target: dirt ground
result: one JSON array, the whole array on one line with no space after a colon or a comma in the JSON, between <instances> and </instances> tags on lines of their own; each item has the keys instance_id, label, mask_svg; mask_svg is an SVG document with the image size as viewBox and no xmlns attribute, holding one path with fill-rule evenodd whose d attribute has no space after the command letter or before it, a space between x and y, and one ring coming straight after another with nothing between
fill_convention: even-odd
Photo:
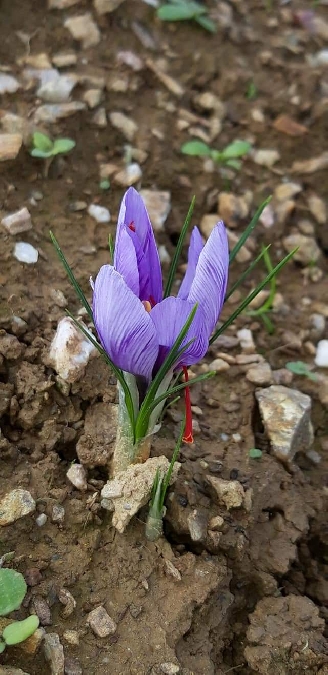
<instances>
[{"instance_id":1,"label":"dirt ground","mask_svg":"<svg viewBox=\"0 0 328 675\"><path fill-rule=\"evenodd\" d=\"M328 388L324 369L317 368L316 382L285 370L286 362L302 360L312 368L318 339L328 338L328 227L324 210L327 197L327 133L328 69L314 60L327 40L327 2L312 3L320 30L299 16L309 3L256 0L208 3L218 30L214 36L191 23L161 24L153 7L141 1L127 0L111 13L99 16L89 0L81 0L66 9L50 10L42 0L0 0L0 71L15 76L21 85L17 92L0 95L0 125L9 111L24 121L24 145L15 159L0 163L0 218L25 206L31 212L33 228L14 237L1 226L0 239L0 497L18 487L27 489L37 502L37 513L0 529L0 556L9 551L16 553L11 564L26 576L29 590L18 617L36 610L47 633L57 633L64 648L66 675L144 675L148 674L221 675L226 673L275 675L328 673L328 538L327 519L328 471ZM263 243L270 243L274 264L286 253L290 234L307 236L305 247L319 247L318 254L290 263L278 279L279 302L271 316L276 331L270 336L259 318L243 313L227 332L228 339L212 346L204 364L223 355L228 368L192 391L196 427L195 444L183 447L179 477L167 500L164 538L155 544L145 541L144 511L121 536L111 526L111 516L100 506L100 491L108 477L108 461L101 454L102 446L113 448L113 428L108 421L116 394L115 381L99 358L90 360L83 378L68 389L60 385L46 355L66 303L73 312L80 308L50 241L49 228L54 231L88 297L88 281L108 259L108 233L114 233L119 203L125 189L117 175L131 154L143 173L134 187L170 191L172 207L164 227L155 235L171 256L193 193L197 198L193 224L199 223L204 215L218 213L217 200L221 191L240 196L243 203L227 213L231 232L240 234L262 200L287 181L299 184L300 191L277 209L274 225L261 221L248 246L253 258ZM248 366L235 359L241 352L236 330L251 327L257 352L278 375L272 380L311 395L315 462L299 453L287 468L274 458L262 427L254 393L258 386L246 377ZM86 90L100 90L99 103L107 117L103 127L94 122L95 109L87 107L50 125L35 122L35 111L46 102L37 96L35 82L23 72L39 65L41 53L51 62L60 51L75 54L77 63L59 70L80 76L70 99L83 102ZM219 149L237 138L249 139L255 149L278 151L277 161L268 168L250 155L238 173L224 172L207 160L182 155L180 145L196 135ZM48 178L43 176L43 162L28 155L29 133L36 129L76 140L75 149L50 167ZM2 662L34 675L63 674L62 666L47 662L42 647L33 655L12 647L1 656ZM63 26L66 18L90 11L100 31L98 44L86 48ZM218 499L209 479L216 477L239 481L244 491L244 506L228 510ZM165 421L153 445L153 455L171 455L181 413L178 405ZM86 623L89 612L102 605L118 626L113 636L98 638ZM88 491L79 491L65 478L69 466L80 458L88 472ZM261 264L222 311L225 319L265 272ZM37 264L24 264L13 258L14 243L23 240L40 251ZM110 113L120 111L136 122L132 141L111 123ZM99 224L86 211L91 202L110 208L111 224ZM110 190L101 189L101 165L109 165ZM70 591L77 605L69 610L61 600L64 588ZM246 262L235 262L231 270L231 284L245 268ZM289 116L288 133L276 120L282 115ZM250 459L250 448L262 449L262 459ZM208 522L220 515L222 524L212 531ZM312 314L324 316L323 326L314 325ZM46 513L46 522L39 527L35 517ZM209 104L201 94L215 96Z\"/></svg>"}]
</instances>

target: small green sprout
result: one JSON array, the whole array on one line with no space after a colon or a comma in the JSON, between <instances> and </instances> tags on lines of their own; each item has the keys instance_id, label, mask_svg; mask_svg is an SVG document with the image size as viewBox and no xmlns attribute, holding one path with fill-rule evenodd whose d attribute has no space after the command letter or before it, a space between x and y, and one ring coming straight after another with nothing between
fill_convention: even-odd
<instances>
[{"instance_id":1,"label":"small green sprout","mask_svg":"<svg viewBox=\"0 0 328 675\"><path fill-rule=\"evenodd\" d=\"M110 189L110 181L108 179L104 179L100 181L99 186L101 190L106 191Z\"/></svg>"},{"instance_id":2,"label":"small green sprout","mask_svg":"<svg viewBox=\"0 0 328 675\"><path fill-rule=\"evenodd\" d=\"M263 454L261 450L257 448L254 448L250 449L248 454L251 459L256 459L254 460L260 459L262 458L262 454Z\"/></svg>"},{"instance_id":3,"label":"small green sprout","mask_svg":"<svg viewBox=\"0 0 328 675\"><path fill-rule=\"evenodd\" d=\"M211 158L215 163L222 164L238 171L241 167L242 164L239 158L243 157L248 154L248 153L251 148L251 144L246 141L237 140L227 146L221 151L212 148L202 141L193 140L185 143L181 148L182 153L190 156L207 157Z\"/></svg>"},{"instance_id":4,"label":"small green sprout","mask_svg":"<svg viewBox=\"0 0 328 675\"><path fill-rule=\"evenodd\" d=\"M6 616L20 607L27 591L27 586L22 574L12 569L6 568L0 568L0 616ZM35 615L31 615L24 620L20 621L14 621L10 623L5 627L0 635L0 654L5 650L6 646L17 644L24 641L33 634L39 625L39 618Z\"/></svg>"},{"instance_id":5,"label":"small green sprout","mask_svg":"<svg viewBox=\"0 0 328 675\"><path fill-rule=\"evenodd\" d=\"M256 98L258 95L258 90L254 82L254 80L251 80L248 85L246 93L246 98L251 101L252 100L256 99Z\"/></svg>"},{"instance_id":6,"label":"small green sprout","mask_svg":"<svg viewBox=\"0 0 328 675\"><path fill-rule=\"evenodd\" d=\"M308 366L305 362L301 361L296 361L294 362L290 362L286 363L286 368L291 372L294 374L304 376L313 381L317 381L317 377L314 373L310 371Z\"/></svg>"},{"instance_id":7,"label":"small green sprout","mask_svg":"<svg viewBox=\"0 0 328 675\"><path fill-rule=\"evenodd\" d=\"M72 139L66 138L60 138L52 141L50 137L43 133L39 132L34 132L32 139L33 148L30 151L31 156L45 160L45 177L48 177L49 168L54 158L60 154L66 154L74 148L76 144Z\"/></svg>"},{"instance_id":8,"label":"small green sprout","mask_svg":"<svg viewBox=\"0 0 328 675\"><path fill-rule=\"evenodd\" d=\"M208 9L203 5L193 0L169 0L169 2L159 7L157 11L157 15L160 20L169 22L186 21L190 20L194 21L203 28L209 32L216 33L216 24L208 17Z\"/></svg>"}]
</instances>

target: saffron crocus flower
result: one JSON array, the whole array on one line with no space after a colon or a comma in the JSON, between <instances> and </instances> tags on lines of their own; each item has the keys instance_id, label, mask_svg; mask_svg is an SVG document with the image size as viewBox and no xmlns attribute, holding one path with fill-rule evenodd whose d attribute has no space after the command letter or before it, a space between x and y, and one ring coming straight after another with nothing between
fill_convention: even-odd
<instances>
[{"instance_id":1,"label":"saffron crocus flower","mask_svg":"<svg viewBox=\"0 0 328 675\"><path fill-rule=\"evenodd\" d=\"M198 228L193 229L189 249L187 270L177 297L170 296L162 300L162 282L158 254L148 214L141 198L135 190L130 188L125 195L120 210L117 236L115 246L114 265L105 265L100 269L94 285L93 306L94 322L102 345L115 366L135 377L134 400L138 397L136 416L155 378L195 307L196 311L193 320L163 381L159 383L155 397L166 392L175 371L183 370L187 375L187 367L197 363L205 354L208 348L210 335L219 317L224 300L227 284L229 256L226 229L221 221L216 225L204 247ZM186 387L187 420L185 440L192 440L189 391ZM158 416L165 402L148 418L149 424L145 434L152 433Z\"/></svg>"}]
</instances>

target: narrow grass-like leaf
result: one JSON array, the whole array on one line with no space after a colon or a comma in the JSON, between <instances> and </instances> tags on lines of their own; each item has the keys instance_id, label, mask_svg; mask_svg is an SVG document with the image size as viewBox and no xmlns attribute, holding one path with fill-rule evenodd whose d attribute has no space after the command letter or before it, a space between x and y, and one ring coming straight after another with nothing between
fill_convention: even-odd
<instances>
[{"instance_id":1,"label":"narrow grass-like leaf","mask_svg":"<svg viewBox=\"0 0 328 675\"><path fill-rule=\"evenodd\" d=\"M277 264L273 269L259 285L254 289L231 315L227 321L218 329L215 332L210 340L211 345L233 322L238 316L250 303L267 284L271 281L272 277L278 273L282 268L293 256L298 249L297 247L284 257L284 259Z\"/></svg>"},{"instance_id":2,"label":"narrow grass-like leaf","mask_svg":"<svg viewBox=\"0 0 328 675\"><path fill-rule=\"evenodd\" d=\"M230 263L233 261L239 251L246 242L252 232L257 224L262 213L265 208L271 200L271 195L263 202L257 210L248 226L231 252L229 259Z\"/></svg>"},{"instance_id":3,"label":"narrow grass-like leaf","mask_svg":"<svg viewBox=\"0 0 328 675\"><path fill-rule=\"evenodd\" d=\"M175 462L176 462L181 446L185 425L185 417L182 422L179 436L173 452L172 458L170 462L169 468L165 476L162 487L161 501L160 504L162 510L163 508L167 490L169 486L171 477Z\"/></svg>"},{"instance_id":4,"label":"narrow grass-like leaf","mask_svg":"<svg viewBox=\"0 0 328 675\"><path fill-rule=\"evenodd\" d=\"M196 197L194 195L191 202L189 207L188 212L181 231L179 237L172 262L171 263L170 267L167 281L164 294L164 299L170 295L176 272L184 241L189 227L193 212L195 204Z\"/></svg>"},{"instance_id":5,"label":"narrow grass-like leaf","mask_svg":"<svg viewBox=\"0 0 328 675\"><path fill-rule=\"evenodd\" d=\"M66 310L67 315L71 318L74 323L81 331L93 345L98 351L112 370L121 385L125 395L125 401L129 416L131 424L132 429L134 430L134 408L132 399L130 391L128 386L125 380L122 370L116 367L100 344L98 342L89 330L79 322L69 310Z\"/></svg>"},{"instance_id":6,"label":"narrow grass-like leaf","mask_svg":"<svg viewBox=\"0 0 328 675\"><path fill-rule=\"evenodd\" d=\"M164 400L173 394L183 390L188 386L195 384L212 377L216 374L216 371L209 371L189 380L188 382L184 382L180 384L168 389L165 393L156 398L149 406L147 410L149 414Z\"/></svg>"},{"instance_id":7,"label":"narrow grass-like leaf","mask_svg":"<svg viewBox=\"0 0 328 675\"><path fill-rule=\"evenodd\" d=\"M251 264L247 269L247 270L240 275L236 281L229 290L227 294L226 293L225 302L229 299L229 298L239 286L240 285L241 285L258 263L263 257L264 255L264 251L266 251L270 248L271 244L268 245L268 246L264 248L254 261Z\"/></svg>"},{"instance_id":8,"label":"narrow grass-like leaf","mask_svg":"<svg viewBox=\"0 0 328 675\"><path fill-rule=\"evenodd\" d=\"M113 264L114 256L114 240L112 234L109 234L108 239L108 243L110 254L110 264Z\"/></svg>"},{"instance_id":9,"label":"narrow grass-like leaf","mask_svg":"<svg viewBox=\"0 0 328 675\"><path fill-rule=\"evenodd\" d=\"M66 259L64 254L60 247L58 242L55 236L51 230L50 232L50 237L59 258L64 267L66 272L73 287L78 297L86 311L91 321L93 322L93 315L91 307L86 298L77 280L76 279L72 270Z\"/></svg>"},{"instance_id":10,"label":"narrow grass-like leaf","mask_svg":"<svg viewBox=\"0 0 328 675\"><path fill-rule=\"evenodd\" d=\"M194 17L195 21L203 28L214 35L217 31L217 29L216 25L212 19L204 14L203 15Z\"/></svg>"}]
</instances>

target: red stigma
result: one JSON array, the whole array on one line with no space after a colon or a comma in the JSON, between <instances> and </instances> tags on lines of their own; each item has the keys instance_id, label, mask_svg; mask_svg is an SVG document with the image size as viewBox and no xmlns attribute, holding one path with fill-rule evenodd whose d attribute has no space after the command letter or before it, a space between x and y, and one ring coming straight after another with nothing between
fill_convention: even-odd
<instances>
[{"instance_id":1,"label":"red stigma","mask_svg":"<svg viewBox=\"0 0 328 675\"><path fill-rule=\"evenodd\" d=\"M193 443L192 422L192 416L190 394L190 390L188 386L184 388L185 396L185 410L186 418L184 434L182 440L186 443ZM186 382L190 381L189 380L187 367L183 366L184 377Z\"/></svg>"},{"instance_id":2,"label":"red stigma","mask_svg":"<svg viewBox=\"0 0 328 675\"><path fill-rule=\"evenodd\" d=\"M151 305L152 309L156 304L154 297L151 294L149 297L149 301Z\"/></svg>"},{"instance_id":3,"label":"red stigma","mask_svg":"<svg viewBox=\"0 0 328 675\"><path fill-rule=\"evenodd\" d=\"M128 225L128 227L131 231L135 232L136 230L134 223L134 221L130 221L132 222Z\"/></svg>"}]
</instances>

